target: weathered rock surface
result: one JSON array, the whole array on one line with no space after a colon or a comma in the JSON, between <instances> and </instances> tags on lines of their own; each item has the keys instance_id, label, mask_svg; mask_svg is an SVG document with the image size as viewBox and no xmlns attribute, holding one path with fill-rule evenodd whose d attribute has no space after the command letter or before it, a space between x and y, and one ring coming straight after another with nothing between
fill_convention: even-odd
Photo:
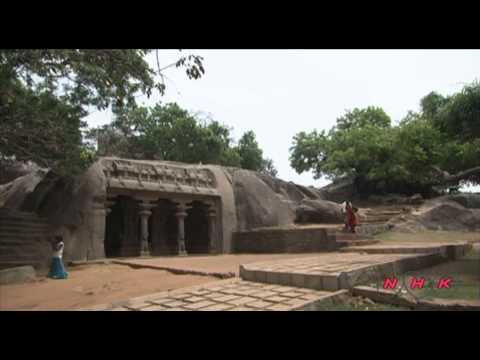
<instances>
[{"instance_id":1,"label":"weathered rock surface","mask_svg":"<svg viewBox=\"0 0 480 360\"><path fill-rule=\"evenodd\" d=\"M449 195L427 201L415 212L408 215L397 216L390 220L389 224L393 225L394 231L400 231L411 232L425 230L465 231L475 231L480 229L480 196L473 194L460 194L456 195Z\"/></svg>"},{"instance_id":2,"label":"weathered rock surface","mask_svg":"<svg viewBox=\"0 0 480 360\"><path fill-rule=\"evenodd\" d=\"M23 283L28 281L35 280L36 276L35 269L31 266L20 266L2 270L0 270L0 285L14 284L19 283Z\"/></svg>"},{"instance_id":3,"label":"weathered rock surface","mask_svg":"<svg viewBox=\"0 0 480 360\"><path fill-rule=\"evenodd\" d=\"M337 203L325 200L318 200L306 199L301 201L300 205L296 209L296 221L300 223L342 223L344 218L341 212L341 206Z\"/></svg>"},{"instance_id":4,"label":"weathered rock surface","mask_svg":"<svg viewBox=\"0 0 480 360\"><path fill-rule=\"evenodd\" d=\"M46 175L47 171L42 169L36 169L30 173L16 178L15 180L0 186L0 207L7 207L15 210L19 210L28 195L32 193L43 178Z\"/></svg>"},{"instance_id":5,"label":"weathered rock surface","mask_svg":"<svg viewBox=\"0 0 480 360\"><path fill-rule=\"evenodd\" d=\"M0 160L0 184L3 184L11 182L19 177L24 176L33 172L42 169L34 163L30 162L20 162L16 161Z\"/></svg>"},{"instance_id":6,"label":"weathered rock surface","mask_svg":"<svg viewBox=\"0 0 480 360\"><path fill-rule=\"evenodd\" d=\"M348 177L344 177L346 178L341 178L334 181L330 184L323 187L317 191L322 194L322 198L326 200L332 201L338 203L355 198L354 183L353 179Z\"/></svg>"},{"instance_id":7,"label":"weathered rock surface","mask_svg":"<svg viewBox=\"0 0 480 360\"><path fill-rule=\"evenodd\" d=\"M106 200L109 181L118 180L107 178L108 164L112 162L112 158L101 158L81 175L72 179L60 178L49 172L38 169L11 182L0 186L0 205L18 211L37 214L48 221L49 236L61 235L65 241L64 257L66 261L83 261L104 258L104 234L98 224L100 217L104 220L105 214L95 209ZM209 165L192 165L168 162L136 161L119 159L127 169L131 168L134 174L137 166L178 166L185 169L209 170L214 179L215 187L211 189L221 196L221 205L223 240L223 252L231 252L231 234L236 231L246 231L259 228L288 226L293 224L296 220L304 222L338 223L343 221L339 205L327 200L322 190L299 185L266 175L247 170ZM123 179L137 189L133 188L127 191L146 191L149 186L156 191L160 187L154 182L141 183L137 181L139 174ZM192 180L178 173L183 184ZM153 172L147 176L156 176Z\"/></svg>"},{"instance_id":8,"label":"weathered rock surface","mask_svg":"<svg viewBox=\"0 0 480 360\"><path fill-rule=\"evenodd\" d=\"M281 226L293 223L294 215L290 206L281 200L288 200L282 195L276 193L252 171L238 169L233 175L233 183L237 216L238 230L243 231L256 228L264 227Z\"/></svg>"}]
</instances>

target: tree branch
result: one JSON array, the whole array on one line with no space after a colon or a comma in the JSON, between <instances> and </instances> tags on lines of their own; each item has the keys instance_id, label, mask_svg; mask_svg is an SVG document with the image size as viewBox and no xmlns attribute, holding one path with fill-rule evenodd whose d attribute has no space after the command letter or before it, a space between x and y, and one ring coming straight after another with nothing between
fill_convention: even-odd
<instances>
[{"instance_id":1,"label":"tree branch","mask_svg":"<svg viewBox=\"0 0 480 360\"><path fill-rule=\"evenodd\" d=\"M458 184L461 180L468 180L474 177L480 178L480 166L474 167L460 172L452 175L436 166L432 166L432 168L439 177L439 183L449 185L454 185Z\"/></svg>"}]
</instances>

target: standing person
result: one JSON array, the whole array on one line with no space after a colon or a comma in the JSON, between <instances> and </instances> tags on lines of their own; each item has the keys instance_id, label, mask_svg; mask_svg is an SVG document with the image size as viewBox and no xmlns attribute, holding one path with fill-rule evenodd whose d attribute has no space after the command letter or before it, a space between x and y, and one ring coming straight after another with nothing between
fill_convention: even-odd
<instances>
[{"instance_id":1,"label":"standing person","mask_svg":"<svg viewBox=\"0 0 480 360\"><path fill-rule=\"evenodd\" d=\"M355 212L351 202L347 202L346 207L346 215L347 229L351 230L350 231L350 232L355 233L355 227L357 224L357 220ZM357 210L359 209L354 208Z\"/></svg>"},{"instance_id":2,"label":"standing person","mask_svg":"<svg viewBox=\"0 0 480 360\"><path fill-rule=\"evenodd\" d=\"M348 231L349 226L348 225L347 208L347 207L349 203L348 201L343 201L345 202L341 203L341 212L344 218L344 230L347 231Z\"/></svg>"},{"instance_id":3,"label":"standing person","mask_svg":"<svg viewBox=\"0 0 480 360\"><path fill-rule=\"evenodd\" d=\"M64 244L61 236L56 236L53 244L52 245L53 250L53 254L50 272L49 271L48 277L55 279L64 279L68 278L68 274L65 269L62 258L63 254Z\"/></svg>"}]
</instances>

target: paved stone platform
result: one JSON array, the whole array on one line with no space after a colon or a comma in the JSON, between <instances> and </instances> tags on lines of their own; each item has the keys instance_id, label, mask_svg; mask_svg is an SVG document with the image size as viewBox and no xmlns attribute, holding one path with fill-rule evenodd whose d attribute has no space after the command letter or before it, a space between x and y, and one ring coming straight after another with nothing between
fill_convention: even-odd
<instances>
[{"instance_id":1,"label":"paved stone platform","mask_svg":"<svg viewBox=\"0 0 480 360\"><path fill-rule=\"evenodd\" d=\"M397 274L435 265L446 260L444 256L438 253L420 254L381 254L341 253L328 253L314 256L307 258L285 260L281 261L246 264L240 266L240 277L244 280L264 283L329 291L335 291L341 289L349 289L363 281L371 280L376 278L380 279L386 275Z\"/></svg>"},{"instance_id":2,"label":"paved stone platform","mask_svg":"<svg viewBox=\"0 0 480 360\"><path fill-rule=\"evenodd\" d=\"M466 243L449 243L417 244L395 244L393 245L387 244L355 246L340 249L341 252L364 252L370 254L420 254L437 253L449 258L451 260L459 258L463 256L472 248L472 244Z\"/></svg>"},{"instance_id":3,"label":"paved stone platform","mask_svg":"<svg viewBox=\"0 0 480 360\"><path fill-rule=\"evenodd\" d=\"M132 311L262 311L295 311L316 310L316 306L324 300L344 296L347 291L330 292L274 285L245 281L237 278L233 280L225 280L197 286L135 298L127 301L93 307L85 310Z\"/></svg>"},{"instance_id":4,"label":"paved stone platform","mask_svg":"<svg viewBox=\"0 0 480 360\"><path fill-rule=\"evenodd\" d=\"M185 257L173 256L158 256L142 258L123 258L109 259L109 262L141 268L149 268L169 271L173 273L178 273L200 275L214 276L225 279L237 276L238 277L240 265L262 261L272 261L313 256L312 253L299 254L231 254L209 255L190 255Z\"/></svg>"}]
</instances>

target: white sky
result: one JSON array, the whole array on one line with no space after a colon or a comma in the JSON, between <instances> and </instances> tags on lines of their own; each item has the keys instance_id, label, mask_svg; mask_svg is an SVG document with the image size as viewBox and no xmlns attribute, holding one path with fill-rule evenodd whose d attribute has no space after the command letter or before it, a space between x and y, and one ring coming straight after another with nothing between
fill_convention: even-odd
<instances>
[{"instance_id":1,"label":"white sky","mask_svg":"<svg viewBox=\"0 0 480 360\"><path fill-rule=\"evenodd\" d=\"M395 122L406 116L408 110L418 111L420 99L432 91L447 95L457 92L467 83L480 78L480 50L182 50L160 50L161 68L176 61L181 54L196 54L204 57L205 76L198 80L189 80L183 70L171 68L164 73L169 77L165 97L160 97L157 92L149 99L140 96L139 103L152 105L159 101L163 103L174 102L192 112L200 111L211 114L212 118L234 128L233 135L236 141L246 130L253 130L266 157L272 158L281 178L305 185L323 186L329 182L323 179L315 181L309 173L298 174L289 166L289 151L293 137L297 132L331 128L338 117L348 109L376 106L382 107ZM111 122L111 112L93 112L87 119L89 126L99 126ZM152 53L147 60L156 69L156 56Z\"/></svg>"}]
</instances>

